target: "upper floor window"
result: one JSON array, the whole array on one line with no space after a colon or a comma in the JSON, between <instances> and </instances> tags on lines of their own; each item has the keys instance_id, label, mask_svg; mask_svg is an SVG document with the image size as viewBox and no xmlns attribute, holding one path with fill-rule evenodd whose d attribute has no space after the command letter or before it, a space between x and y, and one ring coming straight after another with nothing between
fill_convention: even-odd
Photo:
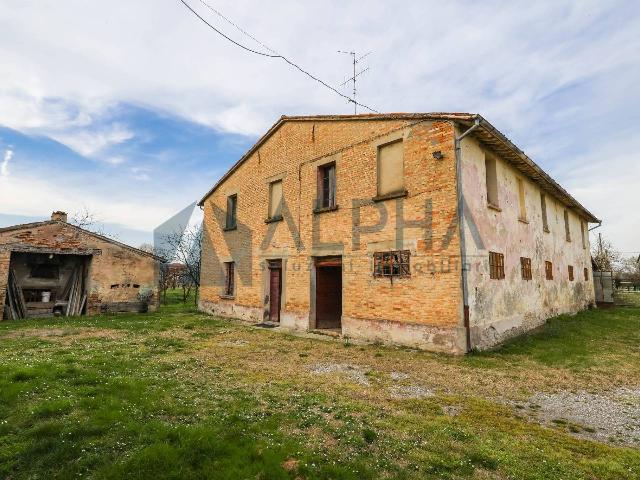
<instances>
[{"instance_id":1,"label":"upper floor window","mask_svg":"<svg viewBox=\"0 0 640 480\"><path fill-rule=\"evenodd\" d=\"M568 267L568 273L569 281L574 281L574 267L570 265Z\"/></svg>"},{"instance_id":2,"label":"upper floor window","mask_svg":"<svg viewBox=\"0 0 640 480\"><path fill-rule=\"evenodd\" d=\"M374 276L379 277L410 277L410 251L406 250L399 251L379 252L374 253Z\"/></svg>"},{"instance_id":3,"label":"upper floor window","mask_svg":"<svg viewBox=\"0 0 640 480\"><path fill-rule=\"evenodd\" d=\"M586 230L587 226L585 222L581 221L581 235L582 245L583 249L586 249L587 245L586 244Z\"/></svg>"},{"instance_id":4,"label":"upper floor window","mask_svg":"<svg viewBox=\"0 0 640 480\"><path fill-rule=\"evenodd\" d=\"M566 241L569 242L571 241L570 227L569 224L569 213L567 209L565 209L564 212L564 221L565 231Z\"/></svg>"},{"instance_id":5,"label":"upper floor window","mask_svg":"<svg viewBox=\"0 0 640 480\"><path fill-rule=\"evenodd\" d=\"M543 230L546 232L550 232L549 228L547 212L546 198L546 194L541 194L540 198L541 202L541 210L542 214Z\"/></svg>"},{"instance_id":6,"label":"upper floor window","mask_svg":"<svg viewBox=\"0 0 640 480\"><path fill-rule=\"evenodd\" d=\"M398 140L378 147L378 196L384 196L403 192L405 187L404 178L403 140Z\"/></svg>"},{"instance_id":7,"label":"upper floor window","mask_svg":"<svg viewBox=\"0 0 640 480\"><path fill-rule=\"evenodd\" d=\"M589 280L589 271L587 267L585 267L584 270L584 280L587 281Z\"/></svg>"},{"instance_id":8,"label":"upper floor window","mask_svg":"<svg viewBox=\"0 0 640 480\"><path fill-rule=\"evenodd\" d=\"M282 211L283 189L282 180L277 180L269 183L269 199L268 220L277 220L282 218Z\"/></svg>"},{"instance_id":9,"label":"upper floor window","mask_svg":"<svg viewBox=\"0 0 640 480\"><path fill-rule=\"evenodd\" d=\"M225 229L233 229L237 228L237 194L234 194L227 197L227 203L226 222Z\"/></svg>"},{"instance_id":10,"label":"upper floor window","mask_svg":"<svg viewBox=\"0 0 640 480\"><path fill-rule=\"evenodd\" d=\"M490 276L491 279L504 279L505 277L504 258L504 254L500 253L493 252L489 252L489 256Z\"/></svg>"},{"instance_id":11,"label":"upper floor window","mask_svg":"<svg viewBox=\"0 0 640 480\"><path fill-rule=\"evenodd\" d=\"M487 202L490 206L499 207L498 191L497 168L496 162L495 158L487 155L485 158L486 180Z\"/></svg>"},{"instance_id":12,"label":"upper floor window","mask_svg":"<svg viewBox=\"0 0 640 480\"><path fill-rule=\"evenodd\" d=\"M318 197L316 208L321 209L331 208L336 206L336 164L333 162L328 164L320 166L318 169Z\"/></svg>"},{"instance_id":13,"label":"upper floor window","mask_svg":"<svg viewBox=\"0 0 640 480\"><path fill-rule=\"evenodd\" d=\"M519 220L526 222L527 218L526 207L525 186L524 182L522 178L517 178L518 195L519 207Z\"/></svg>"}]
</instances>

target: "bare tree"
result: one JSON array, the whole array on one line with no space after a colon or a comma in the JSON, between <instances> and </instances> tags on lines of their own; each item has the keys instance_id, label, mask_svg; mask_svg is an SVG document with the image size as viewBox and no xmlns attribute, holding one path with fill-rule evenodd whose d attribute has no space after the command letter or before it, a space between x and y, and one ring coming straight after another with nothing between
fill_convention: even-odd
<instances>
[{"instance_id":1,"label":"bare tree","mask_svg":"<svg viewBox=\"0 0 640 480\"><path fill-rule=\"evenodd\" d=\"M143 243L137 248L140 250L153 254L157 254L155 247L152 244L148 243Z\"/></svg>"},{"instance_id":2,"label":"bare tree","mask_svg":"<svg viewBox=\"0 0 640 480\"><path fill-rule=\"evenodd\" d=\"M170 253L164 257L168 259L170 255L178 263L184 266L176 282L183 288L183 297L185 301L191 287L195 289L194 301L197 306L199 292L200 282L201 250L202 246L202 226L189 226L182 232L178 232L170 234L166 234L163 239L166 248Z\"/></svg>"},{"instance_id":3,"label":"bare tree","mask_svg":"<svg viewBox=\"0 0 640 480\"><path fill-rule=\"evenodd\" d=\"M102 225L100 225L100 221L96 214L92 212L85 206L81 210L74 212L71 216L69 223L83 229L97 234L106 237L116 240L119 240L119 236L115 234L105 231Z\"/></svg>"},{"instance_id":4,"label":"bare tree","mask_svg":"<svg viewBox=\"0 0 640 480\"><path fill-rule=\"evenodd\" d=\"M623 258L620 262L619 275L620 280L625 280L631 282L635 286L640 284L640 258L634 257Z\"/></svg>"},{"instance_id":5,"label":"bare tree","mask_svg":"<svg viewBox=\"0 0 640 480\"><path fill-rule=\"evenodd\" d=\"M173 278L170 265L166 260L166 256L168 252L163 251L149 243L143 243L139 245L138 249L157 256L164 260L160 262L159 271L159 278L158 285L160 298L165 305L167 302L167 291L175 281Z\"/></svg>"},{"instance_id":6,"label":"bare tree","mask_svg":"<svg viewBox=\"0 0 640 480\"><path fill-rule=\"evenodd\" d=\"M592 257L598 270L603 271L614 271L616 268L621 258L619 251L612 245L612 243L604 238L599 233L596 244L592 247Z\"/></svg>"}]
</instances>

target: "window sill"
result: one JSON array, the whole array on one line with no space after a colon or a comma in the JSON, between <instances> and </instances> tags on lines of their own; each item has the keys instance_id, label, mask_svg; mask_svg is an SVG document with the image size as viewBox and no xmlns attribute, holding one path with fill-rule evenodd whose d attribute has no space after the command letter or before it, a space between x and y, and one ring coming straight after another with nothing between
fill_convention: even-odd
<instances>
[{"instance_id":1,"label":"window sill","mask_svg":"<svg viewBox=\"0 0 640 480\"><path fill-rule=\"evenodd\" d=\"M224 227L223 230L224 231L226 232L231 231L237 230L237 224L236 226L228 227Z\"/></svg>"},{"instance_id":2,"label":"window sill","mask_svg":"<svg viewBox=\"0 0 640 480\"><path fill-rule=\"evenodd\" d=\"M411 279L411 274L406 275L392 275L374 274L374 279L392 279L396 280L403 279Z\"/></svg>"},{"instance_id":3,"label":"window sill","mask_svg":"<svg viewBox=\"0 0 640 480\"><path fill-rule=\"evenodd\" d=\"M379 195L372 198L372 201L377 202L394 199L406 197L408 196L408 192L407 190L403 190L403 191L388 193L389 194Z\"/></svg>"},{"instance_id":4,"label":"window sill","mask_svg":"<svg viewBox=\"0 0 640 480\"><path fill-rule=\"evenodd\" d=\"M519 218L518 217L518 221L525 224L529 224L529 221L527 219Z\"/></svg>"},{"instance_id":5,"label":"window sill","mask_svg":"<svg viewBox=\"0 0 640 480\"><path fill-rule=\"evenodd\" d=\"M315 208L313 211L314 214L319 214L338 210L339 206L337 205L333 205L335 206L325 207Z\"/></svg>"},{"instance_id":6,"label":"window sill","mask_svg":"<svg viewBox=\"0 0 640 480\"><path fill-rule=\"evenodd\" d=\"M281 215L280 214L279 216L268 218L264 221L266 224L278 222L283 220L283 216Z\"/></svg>"},{"instance_id":7,"label":"window sill","mask_svg":"<svg viewBox=\"0 0 640 480\"><path fill-rule=\"evenodd\" d=\"M222 299L230 300L234 300L235 299L235 295L231 295L221 294L220 297Z\"/></svg>"},{"instance_id":8,"label":"window sill","mask_svg":"<svg viewBox=\"0 0 640 480\"><path fill-rule=\"evenodd\" d=\"M496 211L500 212L503 210L500 207L491 203L487 203L487 207Z\"/></svg>"},{"instance_id":9,"label":"window sill","mask_svg":"<svg viewBox=\"0 0 640 480\"><path fill-rule=\"evenodd\" d=\"M550 233L550 229L547 227L543 227L543 231L546 233Z\"/></svg>"}]
</instances>

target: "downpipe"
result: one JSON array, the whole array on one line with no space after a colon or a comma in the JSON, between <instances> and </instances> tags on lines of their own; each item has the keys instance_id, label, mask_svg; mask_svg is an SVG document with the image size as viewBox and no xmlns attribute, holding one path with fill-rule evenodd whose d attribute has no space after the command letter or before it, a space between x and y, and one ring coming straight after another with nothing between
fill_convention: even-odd
<instances>
[{"instance_id":1,"label":"downpipe","mask_svg":"<svg viewBox=\"0 0 640 480\"><path fill-rule=\"evenodd\" d=\"M463 305L463 321L466 337L466 352L471 351L470 317L468 299L466 259L466 251L464 229L464 206L463 199L462 166L461 141L467 136L476 130L481 125L481 118L476 117L473 125L460 135L455 138L455 154L456 166L457 188L457 213L459 225L460 243L460 258Z\"/></svg>"}]
</instances>

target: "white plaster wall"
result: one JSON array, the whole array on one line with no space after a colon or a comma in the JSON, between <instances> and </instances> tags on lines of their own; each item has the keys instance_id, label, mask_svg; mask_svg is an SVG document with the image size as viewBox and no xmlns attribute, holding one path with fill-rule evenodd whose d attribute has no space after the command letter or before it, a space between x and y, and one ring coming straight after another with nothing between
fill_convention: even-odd
<instances>
[{"instance_id":1,"label":"white plaster wall","mask_svg":"<svg viewBox=\"0 0 640 480\"><path fill-rule=\"evenodd\" d=\"M565 241L564 206L550 194L546 194L547 215L550 232L544 232L539 187L505 161L496 155L500 212L488 207L485 176L485 151L475 138L467 137L462 142L462 191L468 208L465 214L465 251L468 263L467 286L472 348L486 348L540 325L548 318L565 313L574 313L595 303L588 234L584 233L586 247L583 247L580 230L581 220L574 211L569 210L571 242ZM505 280L489 279L489 251L505 254ZM517 177L524 179L527 223L519 221ZM531 258L533 279L529 281L522 280L520 257ZM554 280L546 280L544 267L545 261L553 262ZM574 266L574 281L569 281L568 265ZM588 281L584 280L584 267L588 269ZM472 234L472 222L476 227L477 236Z\"/></svg>"}]
</instances>

